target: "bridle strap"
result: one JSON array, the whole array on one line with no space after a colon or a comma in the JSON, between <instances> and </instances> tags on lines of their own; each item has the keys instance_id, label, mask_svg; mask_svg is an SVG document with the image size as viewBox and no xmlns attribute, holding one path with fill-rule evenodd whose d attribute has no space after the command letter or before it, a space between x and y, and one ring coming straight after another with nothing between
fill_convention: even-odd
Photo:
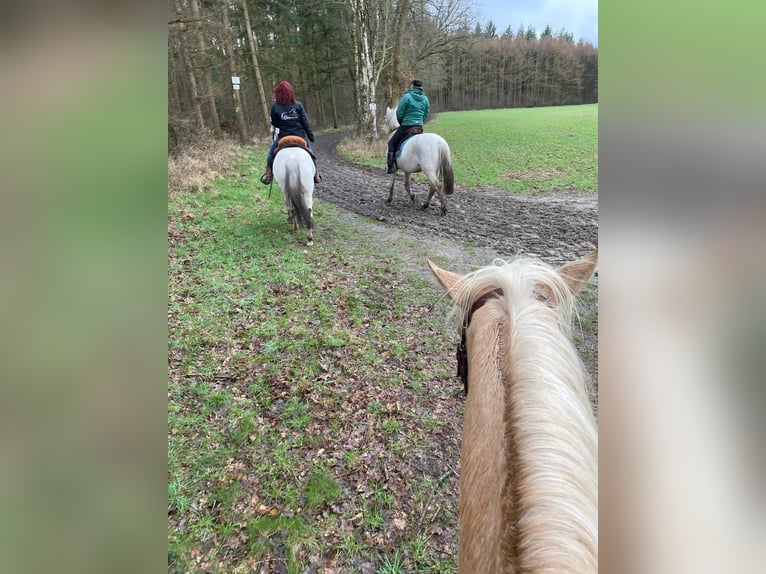
<instances>
[{"instance_id":1,"label":"bridle strap","mask_svg":"<svg viewBox=\"0 0 766 574\"><path fill-rule=\"evenodd\" d=\"M473 314L486 303L490 299L503 296L503 289L497 288L484 294L473 302L471 307L464 317L461 328L461 340L458 345L456 353L457 363L457 374L461 379L463 383L465 396L467 396L468 390L468 364L466 340L467 336L467 330L470 325Z\"/></svg>"}]
</instances>

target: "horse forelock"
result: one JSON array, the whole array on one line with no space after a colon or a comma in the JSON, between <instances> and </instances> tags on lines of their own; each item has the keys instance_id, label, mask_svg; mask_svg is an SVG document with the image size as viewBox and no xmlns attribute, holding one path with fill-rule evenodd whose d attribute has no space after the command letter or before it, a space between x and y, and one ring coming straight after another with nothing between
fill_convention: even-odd
<instances>
[{"instance_id":1,"label":"horse forelock","mask_svg":"<svg viewBox=\"0 0 766 574\"><path fill-rule=\"evenodd\" d=\"M525 257L518 257L508 262L501 259L494 260L492 265L484 267L466 275L453 289L452 297L455 302L452 313L457 318L459 326L475 301L487 292L497 289L503 290L505 300L516 305L521 304L538 305L542 304L555 311L557 325L567 336L570 332L573 315L576 311L574 298L563 279L551 267L540 261ZM550 294L550 298L542 298L541 291Z\"/></svg>"}]
</instances>

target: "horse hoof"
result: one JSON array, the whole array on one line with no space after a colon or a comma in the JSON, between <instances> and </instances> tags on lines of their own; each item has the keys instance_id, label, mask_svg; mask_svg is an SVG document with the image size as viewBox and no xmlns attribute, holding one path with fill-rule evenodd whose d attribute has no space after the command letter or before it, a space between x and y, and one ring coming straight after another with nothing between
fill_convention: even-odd
<instances>
[{"instance_id":1,"label":"horse hoof","mask_svg":"<svg viewBox=\"0 0 766 574\"><path fill-rule=\"evenodd\" d=\"M308 247L313 246L313 238L312 240L308 240L306 244Z\"/></svg>"},{"instance_id":2,"label":"horse hoof","mask_svg":"<svg viewBox=\"0 0 766 574\"><path fill-rule=\"evenodd\" d=\"M429 206L430 205L425 203L421 205L420 209L422 210L426 210Z\"/></svg>"}]
</instances>

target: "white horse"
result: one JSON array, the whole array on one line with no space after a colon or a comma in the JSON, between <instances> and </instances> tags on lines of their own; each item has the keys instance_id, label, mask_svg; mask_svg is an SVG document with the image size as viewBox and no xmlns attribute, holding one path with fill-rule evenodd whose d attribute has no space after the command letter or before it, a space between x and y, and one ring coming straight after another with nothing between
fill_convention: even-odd
<instances>
[{"instance_id":1,"label":"white horse","mask_svg":"<svg viewBox=\"0 0 766 574\"><path fill-rule=\"evenodd\" d=\"M404 184L413 204L415 203L415 196L411 189L411 173L422 171L427 177L429 181L429 196L420 208L427 209L434 194L438 192L441 205L441 214L445 215L447 211L446 195L454 194L454 177L450 149L446 141L439 135L432 133L423 133L409 137L397 153L395 164L398 169L402 169L405 175ZM396 109L388 107L386 113L386 123L391 131L397 129L400 125L396 117ZM396 172L392 176L387 203L392 203Z\"/></svg>"},{"instance_id":2,"label":"white horse","mask_svg":"<svg viewBox=\"0 0 766 574\"><path fill-rule=\"evenodd\" d=\"M434 274L454 302L462 341L458 349L458 364L466 389L460 465L458 570L460 574L545 573L596 574L598 563L598 507L597 426L589 398L588 378L569 335L574 306L573 294L583 287L597 265L597 252L555 270L536 260L519 258L507 264L485 267L464 277L428 262Z\"/></svg>"},{"instance_id":3,"label":"white horse","mask_svg":"<svg viewBox=\"0 0 766 574\"><path fill-rule=\"evenodd\" d=\"M293 231L297 230L299 226L307 228L307 246L313 245L313 199L315 166L310 153L301 146L281 148L275 155L273 165L273 174L279 186L283 193L288 215L288 222L293 224Z\"/></svg>"}]
</instances>

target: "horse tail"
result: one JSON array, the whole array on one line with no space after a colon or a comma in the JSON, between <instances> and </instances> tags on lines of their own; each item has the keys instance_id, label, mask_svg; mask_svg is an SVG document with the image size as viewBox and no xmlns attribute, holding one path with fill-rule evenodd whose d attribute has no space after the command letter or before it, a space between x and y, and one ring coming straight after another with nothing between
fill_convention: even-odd
<instances>
[{"instance_id":1,"label":"horse tail","mask_svg":"<svg viewBox=\"0 0 766 574\"><path fill-rule=\"evenodd\" d=\"M446 142L442 142L440 149L440 165L443 177L443 187L445 195L452 195L454 192L454 176L451 158L450 150Z\"/></svg>"},{"instance_id":2,"label":"horse tail","mask_svg":"<svg viewBox=\"0 0 766 574\"><path fill-rule=\"evenodd\" d=\"M298 225L303 228L312 229L313 225L313 221L310 209L306 202L306 195L308 194L301 180L301 172L298 166L292 165L286 170L285 177L285 187L288 200L297 218Z\"/></svg>"}]
</instances>

